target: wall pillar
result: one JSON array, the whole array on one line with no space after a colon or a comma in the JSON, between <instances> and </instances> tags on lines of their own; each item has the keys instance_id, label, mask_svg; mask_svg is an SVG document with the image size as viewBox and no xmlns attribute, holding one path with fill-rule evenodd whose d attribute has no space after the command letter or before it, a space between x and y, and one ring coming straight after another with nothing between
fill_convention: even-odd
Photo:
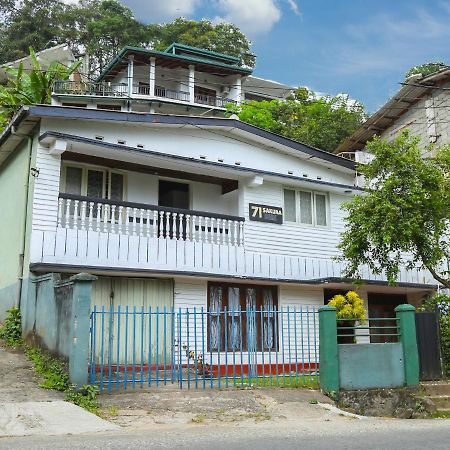
<instances>
[{"instance_id":1,"label":"wall pillar","mask_svg":"<svg viewBox=\"0 0 450 450\"><path fill-rule=\"evenodd\" d=\"M135 56L131 55L128 58L128 69L127 76L128 92L128 96L131 97L133 92L133 88L134 70L134 57Z\"/></svg>"},{"instance_id":2,"label":"wall pillar","mask_svg":"<svg viewBox=\"0 0 450 450\"><path fill-rule=\"evenodd\" d=\"M189 92L189 99L190 103L195 103L195 66L193 65L189 65L189 76L188 80Z\"/></svg>"},{"instance_id":3,"label":"wall pillar","mask_svg":"<svg viewBox=\"0 0 450 450\"><path fill-rule=\"evenodd\" d=\"M240 105L242 100L242 80L240 75L239 74L236 80L236 101L238 105Z\"/></svg>"},{"instance_id":4,"label":"wall pillar","mask_svg":"<svg viewBox=\"0 0 450 450\"><path fill-rule=\"evenodd\" d=\"M90 335L90 314L92 290L92 282L98 278L86 273L81 273L69 278L73 285L73 291L71 329L72 334L71 339L71 344L69 356L69 376L70 382L79 388L88 383L88 363Z\"/></svg>"},{"instance_id":5,"label":"wall pillar","mask_svg":"<svg viewBox=\"0 0 450 450\"><path fill-rule=\"evenodd\" d=\"M338 353L337 330L336 308L331 306L324 306L319 309L319 333L320 373L320 384L322 392L335 392L339 391L339 370Z\"/></svg>"},{"instance_id":6,"label":"wall pillar","mask_svg":"<svg viewBox=\"0 0 450 450\"><path fill-rule=\"evenodd\" d=\"M155 57L151 57L150 60L149 84L149 95L153 97L155 94L156 73L156 61Z\"/></svg>"},{"instance_id":7,"label":"wall pillar","mask_svg":"<svg viewBox=\"0 0 450 450\"><path fill-rule=\"evenodd\" d=\"M415 315L415 308L411 305L407 304L403 304L395 307L396 316L398 319L398 328L400 335L400 340L402 344L404 360L405 382L407 386L417 386L419 383L419 360L416 334Z\"/></svg>"}]
</instances>

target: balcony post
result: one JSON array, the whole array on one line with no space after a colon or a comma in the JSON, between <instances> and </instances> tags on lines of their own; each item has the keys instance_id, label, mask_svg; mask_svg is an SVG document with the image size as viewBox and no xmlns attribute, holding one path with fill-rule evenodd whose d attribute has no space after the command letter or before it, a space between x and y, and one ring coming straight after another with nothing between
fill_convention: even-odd
<instances>
[{"instance_id":1,"label":"balcony post","mask_svg":"<svg viewBox=\"0 0 450 450\"><path fill-rule=\"evenodd\" d=\"M189 89L189 99L190 103L195 103L195 87L194 89L195 83L195 66L193 65L189 65L189 77L188 81Z\"/></svg>"},{"instance_id":2,"label":"balcony post","mask_svg":"<svg viewBox=\"0 0 450 450\"><path fill-rule=\"evenodd\" d=\"M128 96L131 97L133 92L133 88L134 68L134 55L130 55L128 58L128 69L127 76L128 92Z\"/></svg>"},{"instance_id":3,"label":"balcony post","mask_svg":"<svg viewBox=\"0 0 450 450\"><path fill-rule=\"evenodd\" d=\"M150 57L150 63L149 84L149 94L152 98L153 97L155 96L155 92L156 72L156 66L155 61L156 61L155 57Z\"/></svg>"}]
</instances>

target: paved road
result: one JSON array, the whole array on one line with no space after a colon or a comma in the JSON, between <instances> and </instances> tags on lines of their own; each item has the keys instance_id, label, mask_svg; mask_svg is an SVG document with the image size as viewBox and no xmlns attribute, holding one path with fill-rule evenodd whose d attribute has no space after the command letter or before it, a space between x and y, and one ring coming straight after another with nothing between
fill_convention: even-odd
<instances>
[{"instance_id":1,"label":"paved road","mask_svg":"<svg viewBox=\"0 0 450 450\"><path fill-rule=\"evenodd\" d=\"M437 450L450 448L450 420L388 420L370 419L368 420L349 420L341 423L311 422L299 423L295 426L271 426L261 423L250 426L224 426L192 425L174 428L162 427L152 429L123 431L115 433L56 437L32 437L0 439L0 449L54 450L59 449L165 449L226 450L234 449L245 450L278 450L305 449L322 450L359 449L370 450L374 449L391 450Z\"/></svg>"}]
</instances>

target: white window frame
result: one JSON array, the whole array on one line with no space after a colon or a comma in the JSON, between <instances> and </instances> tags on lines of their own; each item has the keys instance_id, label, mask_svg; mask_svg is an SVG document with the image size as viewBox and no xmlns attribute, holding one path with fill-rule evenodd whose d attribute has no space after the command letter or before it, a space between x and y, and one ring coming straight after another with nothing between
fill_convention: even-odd
<instances>
[{"instance_id":1,"label":"white window frame","mask_svg":"<svg viewBox=\"0 0 450 450\"><path fill-rule=\"evenodd\" d=\"M329 193L321 191L317 191L300 188L296 188L285 186L283 186L283 199L284 221L289 224L296 224L303 227L310 227L321 228L325 229L330 228L331 223L330 204L330 200ZM312 204L312 223L310 224L301 222L300 218L301 216L300 192L306 192L311 194ZM284 202L284 191L286 190L295 191L295 221L290 220L286 220L286 210ZM321 225L317 224L316 196L317 195L325 196L326 225Z\"/></svg>"},{"instance_id":2,"label":"white window frame","mask_svg":"<svg viewBox=\"0 0 450 450\"><path fill-rule=\"evenodd\" d=\"M60 192L66 192L66 178L67 168L70 167L78 168L82 169L82 175L81 196L87 196L87 188L88 170L101 171L105 174L104 178L102 194L105 199L106 189L107 188L108 195L108 199L110 198L111 188L110 184L111 182L111 178L110 174L113 173L119 174L123 176L123 201L127 201L127 173L119 170L106 168L107 167L73 162L70 161L62 163Z\"/></svg>"}]
</instances>

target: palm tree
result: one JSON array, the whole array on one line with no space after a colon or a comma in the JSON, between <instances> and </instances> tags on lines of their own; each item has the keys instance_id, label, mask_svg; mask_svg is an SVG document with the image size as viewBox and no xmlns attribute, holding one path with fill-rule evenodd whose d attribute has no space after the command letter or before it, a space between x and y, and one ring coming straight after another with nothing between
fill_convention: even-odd
<instances>
[{"instance_id":1,"label":"palm tree","mask_svg":"<svg viewBox=\"0 0 450 450\"><path fill-rule=\"evenodd\" d=\"M35 52L30 47L30 56L32 63L32 68L28 73L24 70L22 61L17 68L4 68L9 76L5 86L0 86L0 133L18 110L24 105L39 104L49 104L51 101L51 96L53 84L56 80L66 80L77 70L81 63L81 61L76 62L68 67L56 61L51 63L47 69L43 69L36 56Z\"/></svg>"}]
</instances>

